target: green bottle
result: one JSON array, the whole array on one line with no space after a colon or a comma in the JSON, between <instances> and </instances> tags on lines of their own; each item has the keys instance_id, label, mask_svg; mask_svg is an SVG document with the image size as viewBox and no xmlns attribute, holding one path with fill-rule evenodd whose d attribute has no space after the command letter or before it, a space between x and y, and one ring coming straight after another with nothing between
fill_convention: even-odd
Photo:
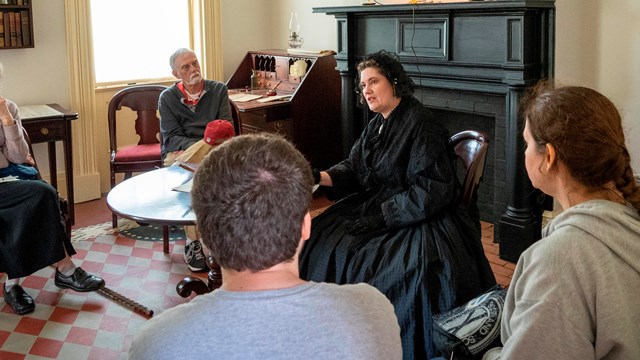
<instances>
[{"instance_id":1,"label":"green bottle","mask_svg":"<svg viewBox=\"0 0 640 360\"><path fill-rule=\"evenodd\" d=\"M251 89L253 90L258 88L258 79L255 70L251 69L252 73L250 77Z\"/></svg>"}]
</instances>

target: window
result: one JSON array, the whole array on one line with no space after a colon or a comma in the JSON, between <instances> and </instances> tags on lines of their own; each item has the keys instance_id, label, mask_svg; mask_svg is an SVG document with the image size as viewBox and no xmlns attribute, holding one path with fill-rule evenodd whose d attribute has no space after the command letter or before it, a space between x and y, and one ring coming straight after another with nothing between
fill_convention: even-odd
<instances>
[{"instance_id":1,"label":"window","mask_svg":"<svg viewBox=\"0 0 640 360\"><path fill-rule=\"evenodd\" d=\"M123 84L162 79L173 79L169 63L169 57L177 48L190 46L188 1L164 0L91 0L91 8L96 84L101 85Z\"/></svg>"}]
</instances>

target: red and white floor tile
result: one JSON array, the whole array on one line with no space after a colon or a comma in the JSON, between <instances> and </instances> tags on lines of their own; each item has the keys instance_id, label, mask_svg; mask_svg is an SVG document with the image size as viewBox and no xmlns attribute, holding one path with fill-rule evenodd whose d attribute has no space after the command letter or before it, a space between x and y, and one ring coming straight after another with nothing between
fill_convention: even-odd
<instances>
[{"instance_id":1,"label":"red and white floor tile","mask_svg":"<svg viewBox=\"0 0 640 360\"><path fill-rule=\"evenodd\" d=\"M82 293L60 289L54 285L54 269L49 267L23 279L21 284L36 301L35 312L23 316L15 315L9 305L0 301L0 359L36 359L47 358L70 359L126 359L130 344L139 327L146 321L146 317L96 292ZM75 264L104 278L108 287L141 304L159 314L164 310L188 301L178 296L175 289L177 283L186 276L198 276L205 279L206 273L192 274L183 261L184 240L170 243L170 254L163 254L161 242L141 241L115 235L103 235L94 239L74 242L77 253L73 258Z\"/></svg>"}]
</instances>

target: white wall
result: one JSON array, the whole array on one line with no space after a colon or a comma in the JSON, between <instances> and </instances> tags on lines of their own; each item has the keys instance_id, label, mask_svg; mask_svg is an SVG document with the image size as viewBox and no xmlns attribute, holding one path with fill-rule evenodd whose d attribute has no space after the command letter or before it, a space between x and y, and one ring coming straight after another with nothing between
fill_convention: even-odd
<instances>
[{"instance_id":1,"label":"white wall","mask_svg":"<svg viewBox=\"0 0 640 360\"><path fill-rule=\"evenodd\" d=\"M609 1L601 0L598 11L601 15L600 26L600 41L598 50L597 77L597 84L595 88L609 97L616 105L620 111L623 118L623 124L626 134L627 145L632 158L633 167L637 173L640 173L640 0L623 0Z\"/></svg>"},{"instance_id":2,"label":"white wall","mask_svg":"<svg viewBox=\"0 0 640 360\"><path fill-rule=\"evenodd\" d=\"M224 72L226 80L234 73L247 51L253 50L279 48L277 38L274 34L274 24L273 17L277 16L279 0L222 0L221 7Z\"/></svg>"}]
</instances>

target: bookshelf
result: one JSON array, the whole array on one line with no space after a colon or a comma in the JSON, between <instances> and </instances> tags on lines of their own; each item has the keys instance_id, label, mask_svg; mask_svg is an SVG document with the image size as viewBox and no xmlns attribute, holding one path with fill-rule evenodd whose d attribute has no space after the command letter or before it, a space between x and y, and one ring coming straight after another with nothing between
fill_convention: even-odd
<instances>
[{"instance_id":1,"label":"bookshelf","mask_svg":"<svg viewBox=\"0 0 640 360\"><path fill-rule=\"evenodd\" d=\"M32 13L32 0L0 0L0 50L27 48L34 48Z\"/></svg>"}]
</instances>

